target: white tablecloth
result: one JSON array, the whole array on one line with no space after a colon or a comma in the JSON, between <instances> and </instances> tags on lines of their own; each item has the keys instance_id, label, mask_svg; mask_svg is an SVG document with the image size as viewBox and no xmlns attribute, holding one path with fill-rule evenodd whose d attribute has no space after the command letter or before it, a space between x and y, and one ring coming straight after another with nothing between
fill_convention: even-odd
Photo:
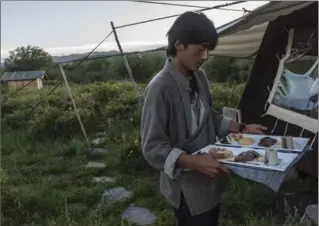
<instances>
[{"instance_id":1,"label":"white tablecloth","mask_svg":"<svg viewBox=\"0 0 319 226\"><path fill-rule=\"evenodd\" d=\"M290 171L299 159L304 155L306 151L312 150L308 147L306 147L298 156L285 172L273 171L268 170L244 167L240 166L228 165L227 167L231 169L233 173L234 173L241 177L264 184L276 192L278 191L281 185Z\"/></svg>"}]
</instances>

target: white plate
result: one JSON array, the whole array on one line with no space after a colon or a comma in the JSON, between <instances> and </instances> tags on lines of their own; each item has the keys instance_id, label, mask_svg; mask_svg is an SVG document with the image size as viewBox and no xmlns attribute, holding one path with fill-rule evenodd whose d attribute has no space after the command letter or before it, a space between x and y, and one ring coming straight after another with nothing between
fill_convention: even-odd
<instances>
[{"instance_id":1,"label":"white plate","mask_svg":"<svg viewBox=\"0 0 319 226\"><path fill-rule=\"evenodd\" d=\"M287 169L293 161L297 158L299 154L297 153L290 153L278 152L278 158L280 159L280 163L278 165L274 166L270 166L264 163L260 162L253 161L244 163L245 162L233 162L222 160L218 160L221 162L226 164L242 166L259 169L263 169L279 171L283 172L287 170ZM250 150L253 150L260 154L264 156L265 154L265 149L256 149L244 147L224 147L227 149L232 151L234 156L236 156L242 152ZM209 145L205 147L194 153L194 154L203 153L208 153L210 149L215 148L220 148L220 146L213 145Z\"/></svg>"},{"instance_id":2,"label":"white plate","mask_svg":"<svg viewBox=\"0 0 319 226\"><path fill-rule=\"evenodd\" d=\"M215 143L217 144L215 145L220 145L227 146L231 145L232 146L246 147L257 148L265 149L267 147L258 146L259 141L263 138L266 137L270 137L277 140L277 144L274 145L268 148L273 148L277 149L281 151L285 151L285 150L289 151L302 152L306 146L309 140L309 138L294 137L293 139L294 141L294 148L292 149L286 149L281 147L281 136L258 135L250 134L242 134L244 138L245 137L249 137L253 138L255 142L253 144L249 145L241 145L237 142L232 141L230 144L224 144L219 141ZM230 139L230 134L229 137Z\"/></svg>"}]
</instances>

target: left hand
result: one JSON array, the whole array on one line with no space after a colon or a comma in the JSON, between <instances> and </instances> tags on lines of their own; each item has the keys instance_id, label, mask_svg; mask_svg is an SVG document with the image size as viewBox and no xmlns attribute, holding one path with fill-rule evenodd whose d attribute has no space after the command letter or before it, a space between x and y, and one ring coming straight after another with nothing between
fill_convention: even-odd
<instances>
[{"instance_id":1,"label":"left hand","mask_svg":"<svg viewBox=\"0 0 319 226\"><path fill-rule=\"evenodd\" d=\"M267 127L261 126L263 125L255 124L248 124L250 125L246 125L242 132L248 134L264 134L264 131L267 130Z\"/></svg>"}]
</instances>

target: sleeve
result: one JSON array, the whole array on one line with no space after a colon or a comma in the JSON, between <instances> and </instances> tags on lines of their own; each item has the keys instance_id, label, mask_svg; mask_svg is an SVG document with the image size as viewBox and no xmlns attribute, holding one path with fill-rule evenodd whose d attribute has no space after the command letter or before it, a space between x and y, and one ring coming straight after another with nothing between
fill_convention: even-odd
<instances>
[{"instance_id":1,"label":"sleeve","mask_svg":"<svg viewBox=\"0 0 319 226\"><path fill-rule=\"evenodd\" d=\"M141 142L143 154L145 158L152 167L159 170L163 170L167 175L173 179L177 179L182 169L177 166L176 162L180 155L186 153L182 150L177 148L173 148L166 133L169 116L169 110L168 101L163 92L156 84L152 84L147 88L144 99L144 103L142 111L141 124Z\"/></svg>"},{"instance_id":2,"label":"sleeve","mask_svg":"<svg viewBox=\"0 0 319 226\"><path fill-rule=\"evenodd\" d=\"M227 118L222 115L218 113L212 109L213 121L215 128L216 133L219 137L223 137L226 136L229 131L229 125L232 120ZM202 76L207 89L208 89L209 95L209 102L212 103L212 95L210 91L209 84L208 80L205 73L203 69L200 69L201 75Z\"/></svg>"}]
</instances>

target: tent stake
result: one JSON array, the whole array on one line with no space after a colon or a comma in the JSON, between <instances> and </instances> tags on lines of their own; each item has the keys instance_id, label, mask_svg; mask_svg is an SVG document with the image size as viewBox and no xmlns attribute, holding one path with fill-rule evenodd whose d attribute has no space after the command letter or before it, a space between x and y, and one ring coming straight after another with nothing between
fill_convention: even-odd
<instances>
[{"instance_id":1,"label":"tent stake","mask_svg":"<svg viewBox=\"0 0 319 226\"><path fill-rule=\"evenodd\" d=\"M125 66L129 76L133 84L133 88L137 96L138 101L139 105L140 109L142 105L141 100L141 95L138 88L133 76L132 71L128 62L125 54L124 53L120 43L118 37L115 27L112 21L111 20L111 25L114 35L116 42L120 52L123 57L124 63Z\"/></svg>"}]
</instances>

